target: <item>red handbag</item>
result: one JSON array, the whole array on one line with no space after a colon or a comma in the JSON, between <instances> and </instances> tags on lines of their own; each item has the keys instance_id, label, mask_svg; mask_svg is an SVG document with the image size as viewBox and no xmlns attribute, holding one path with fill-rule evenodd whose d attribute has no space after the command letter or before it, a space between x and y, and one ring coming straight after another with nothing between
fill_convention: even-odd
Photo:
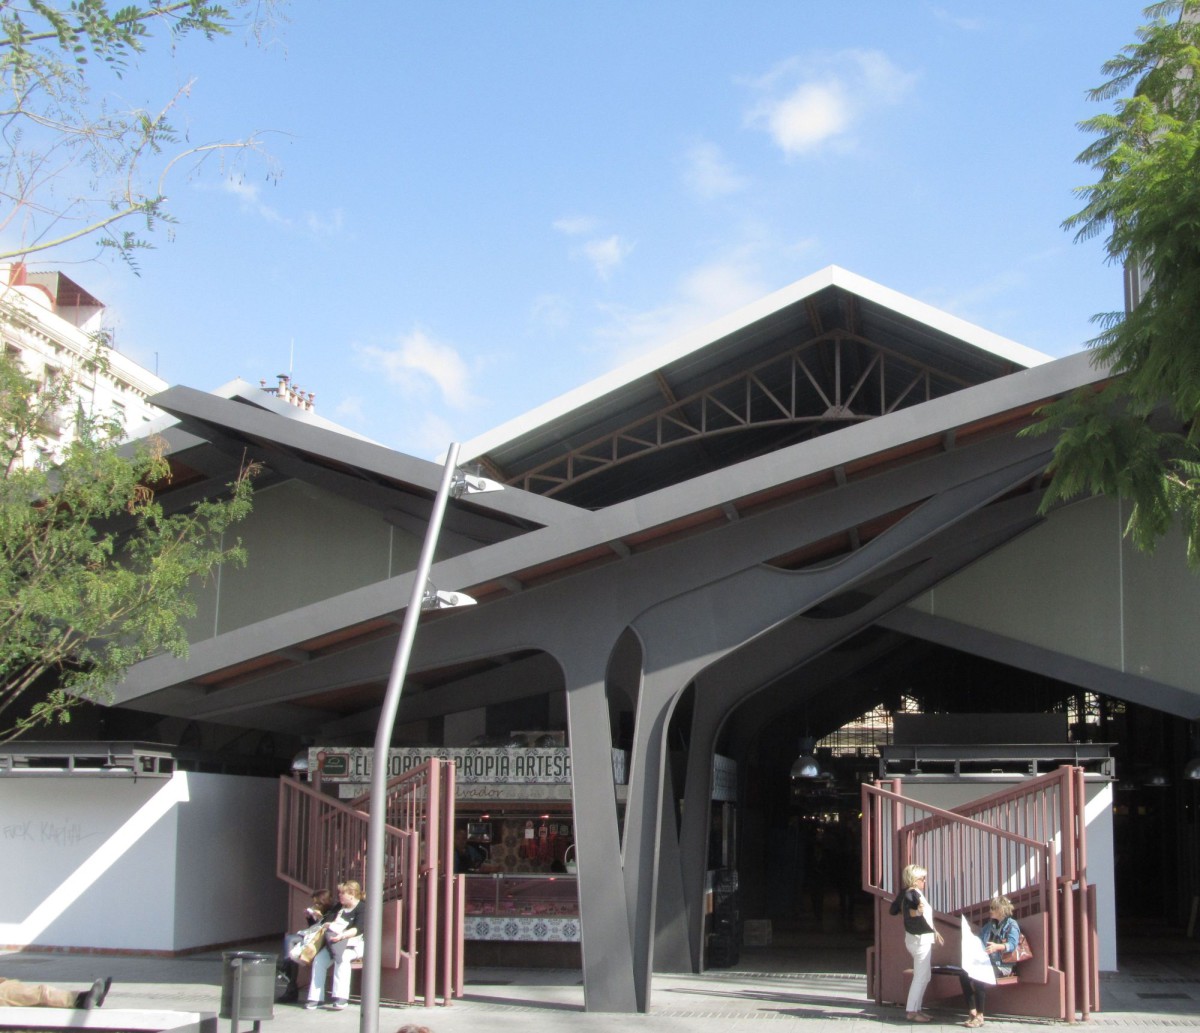
<instances>
[{"instance_id":1,"label":"red handbag","mask_svg":"<svg viewBox=\"0 0 1200 1033\"><path fill-rule=\"evenodd\" d=\"M1015 950L1011 952L1006 952L1001 955L1001 962L1005 964L1015 964L1032 959L1033 954L1026 937L1024 933L1020 933L1018 944Z\"/></svg>"}]
</instances>

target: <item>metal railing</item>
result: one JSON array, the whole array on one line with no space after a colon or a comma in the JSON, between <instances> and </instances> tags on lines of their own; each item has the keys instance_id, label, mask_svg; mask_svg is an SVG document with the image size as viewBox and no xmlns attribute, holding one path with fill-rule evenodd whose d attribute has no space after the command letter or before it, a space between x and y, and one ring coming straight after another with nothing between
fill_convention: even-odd
<instances>
[{"instance_id":1,"label":"metal railing","mask_svg":"<svg viewBox=\"0 0 1200 1033\"><path fill-rule=\"evenodd\" d=\"M1063 973L1065 1019L1073 1022L1077 1008L1085 1019L1098 1004L1098 979L1093 922L1094 893L1088 888L1083 769L1066 766L953 809L940 809L906 795L900 778L862 787L863 817L862 886L880 901L890 901L899 893L901 873L907 864L918 864L930 870L925 893L936 914L961 914L976 922L986 918L990 897L998 891L1010 897L1018 920L1046 916L1045 964ZM876 954L882 952L882 923L876 921Z\"/></svg>"},{"instance_id":2,"label":"metal railing","mask_svg":"<svg viewBox=\"0 0 1200 1033\"><path fill-rule=\"evenodd\" d=\"M463 995L463 898L461 882L453 873L454 763L434 758L388 781L385 802L384 884L375 890L365 884L368 821L371 804L369 793L345 803L293 778L281 778L277 843L277 876L306 894L351 878L363 882L371 906L381 907L391 919L391 945L381 956L384 967L401 972L393 991L404 1003L414 1003L418 976L426 1007Z\"/></svg>"}]
</instances>

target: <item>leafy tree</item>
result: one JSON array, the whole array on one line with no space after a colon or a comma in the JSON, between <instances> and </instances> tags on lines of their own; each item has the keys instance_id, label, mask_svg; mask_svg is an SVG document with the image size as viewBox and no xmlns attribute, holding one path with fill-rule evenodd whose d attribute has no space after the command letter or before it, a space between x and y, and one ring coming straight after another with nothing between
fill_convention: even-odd
<instances>
[{"instance_id":1,"label":"leafy tree","mask_svg":"<svg viewBox=\"0 0 1200 1033\"><path fill-rule=\"evenodd\" d=\"M49 723L69 721L71 709L84 699L101 700L132 664L163 650L186 656L185 621L196 613L192 590L223 562L244 563L241 541L225 541L226 532L249 513L253 468L245 468L223 500L201 502L189 511L167 514L155 490L170 482L171 472L161 438L133 447L118 448L123 429L116 420L74 413L76 434L60 464L28 460L30 443L38 440L48 419L70 407L72 395L68 378L43 386L30 379L11 357L0 354L0 661L0 742Z\"/></svg>"},{"instance_id":2,"label":"leafy tree","mask_svg":"<svg viewBox=\"0 0 1200 1033\"><path fill-rule=\"evenodd\" d=\"M1087 204L1063 224L1084 240L1108 232L1106 248L1110 261L1140 272L1145 290L1132 312L1112 312L1095 317L1102 331L1089 345L1114 377L1099 391L1080 392L1046 408L1035 432L1059 431L1050 484L1043 506L1086 493L1114 495L1133 503L1126 532L1140 548L1151 550L1176 521L1186 534L1188 563L1200 567L1200 301L1200 0L1173 0L1146 8L1149 23L1138 29L1137 40L1102 67L1107 80L1089 94L1096 101L1116 100L1113 110L1080 124L1097 138L1077 159L1100 173L1096 182L1077 191Z\"/></svg>"},{"instance_id":3,"label":"leafy tree","mask_svg":"<svg viewBox=\"0 0 1200 1033\"><path fill-rule=\"evenodd\" d=\"M0 261L41 253L81 239L94 239L132 263L135 251L150 245L144 233L172 220L167 208L167 178L212 158L222 159L261 149L258 133L242 140L183 146L168 117L192 87L190 82L157 110L116 110L95 98L96 88L128 72L159 30L172 50L185 35L200 35L211 40L244 26L261 33L273 6L272 0L231 0L229 7L206 0L183 0L129 4L116 8L105 0L0 0L0 229L20 243L0 251Z\"/></svg>"},{"instance_id":4,"label":"leafy tree","mask_svg":"<svg viewBox=\"0 0 1200 1033\"><path fill-rule=\"evenodd\" d=\"M122 428L115 418L74 413L74 438L62 454L43 452L44 431L71 410L74 369L51 383L36 384L13 357L0 352L0 712L0 741L70 717L72 708L85 699L102 700L131 665L156 652L186 653L185 621L196 611L191 589L224 562L243 562L241 542L225 540L226 531L249 512L253 468L244 468L223 499L202 502L187 512L168 513L155 490L169 483L171 472L161 439L122 447ZM0 250L0 261L46 255L73 243L93 240L131 262L157 224L173 221L167 209L166 179L206 161L258 151L260 138L197 145L183 144L168 118L190 90L190 83L154 111L116 109L113 88L154 42L173 51L187 35L213 40L243 28L259 34L269 22L276 0L147 0L116 6L106 0L0 0L0 235L18 244ZM29 319L18 294L0 294L0 330L24 328ZM95 363L104 363L105 342L97 339Z\"/></svg>"}]
</instances>

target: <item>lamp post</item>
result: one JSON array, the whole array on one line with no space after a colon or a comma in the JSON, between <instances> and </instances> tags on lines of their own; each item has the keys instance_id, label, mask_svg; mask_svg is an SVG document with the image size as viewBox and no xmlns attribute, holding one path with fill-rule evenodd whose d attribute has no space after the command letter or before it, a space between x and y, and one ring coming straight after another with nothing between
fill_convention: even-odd
<instances>
[{"instance_id":1,"label":"lamp post","mask_svg":"<svg viewBox=\"0 0 1200 1033\"><path fill-rule=\"evenodd\" d=\"M448 499L469 492L500 490L501 485L478 477L467 477L456 469L460 445L452 442L447 453L442 480L435 499L402 625L377 727L372 766L366 866L366 890L369 896L364 934L364 950L360 1015L360 1033L378 1033L381 978L383 855L384 855L388 753L413 643ZM473 603L469 597L459 594L454 603Z\"/></svg>"}]
</instances>

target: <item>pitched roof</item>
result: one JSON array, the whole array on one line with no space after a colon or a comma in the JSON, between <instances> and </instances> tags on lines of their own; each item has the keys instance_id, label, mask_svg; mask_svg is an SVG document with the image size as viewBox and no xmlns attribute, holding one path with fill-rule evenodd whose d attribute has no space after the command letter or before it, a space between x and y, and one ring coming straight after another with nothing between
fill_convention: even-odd
<instances>
[{"instance_id":1,"label":"pitched roof","mask_svg":"<svg viewBox=\"0 0 1200 1033\"><path fill-rule=\"evenodd\" d=\"M461 456L480 461L499 480L594 509L845 426L1049 361L1049 357L833 265L691 333L641 356L465 444Z\"/></svg>"}]
</instances>

